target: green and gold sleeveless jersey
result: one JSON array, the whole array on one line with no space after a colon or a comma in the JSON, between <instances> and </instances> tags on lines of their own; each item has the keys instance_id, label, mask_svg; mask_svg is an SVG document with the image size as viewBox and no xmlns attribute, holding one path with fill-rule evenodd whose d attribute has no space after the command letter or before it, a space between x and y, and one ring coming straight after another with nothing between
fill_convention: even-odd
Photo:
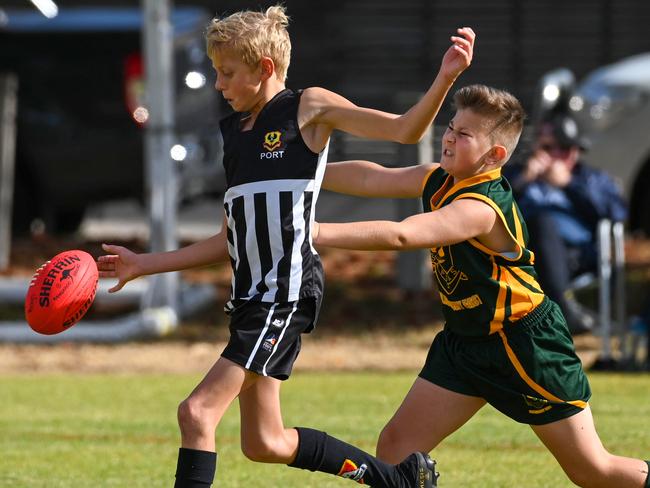
<instances>
[{"instance_id":1,"label":"green and gold sleeveless jersey","mask_svg":"<svg viewBox=\"0 0 650 488\"><path fill-rule=\"evenodd\" d=\"M533 264L534 254L525 247L528 240L527 229L512 195L511 187L506 179L502 177L500 169L472 177L454 184L453 177L438 167L425 179L422 196L424 212L432 212L461 198L470 198L480 200L491 206L504 224L516 246L517 252L503 253L488 248L475 239L448 246L430 249L433 271L440 295L447 329L464 336L484 336L497 332L506 324L514 322L526 315L542 302L544 295L538 283Z\"/></svg>"}]
</instances>

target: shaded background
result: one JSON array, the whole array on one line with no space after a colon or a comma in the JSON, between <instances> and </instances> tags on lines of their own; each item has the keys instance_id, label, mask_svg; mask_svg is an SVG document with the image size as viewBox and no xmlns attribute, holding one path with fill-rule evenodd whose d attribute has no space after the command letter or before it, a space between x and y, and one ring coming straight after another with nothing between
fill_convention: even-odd
<instances>
[{"instance_id":1,"label":"shaded background","mask_svg":"<svg viewBox=\"0 0 650 488\"><path fill-rule=\"evenodd\" d=\"M598 67L637 53L650 51L650 38L647 34L650 17L650 3L632 0L553 1L477 0L467 2L362 0L325 2L290 0L284 2L292 19L290 27L293 49L288 85L293 88L320 85L346 96L357 104L398 111L398 94L425 91L436 74L443 54L450 44L449 37L457 27L469 25L479 33L473 66L463 74L456 86L482 83L509 90L521 99L528 112L532 112L539 78L550 70L563 66L570 68L578 79ZM393 288L394 255L365 259L356 253L338 262L338 256L331 259L328 275L342 277L340 282L330 280L326 310L332 315L325 322L344 326L347 320L362 328L401 327L405 324L429 324L433 314L427 301L420 307ZM338 143L332 143L331 160L361 155L380 162L395 156L395 144L377 142L363 144ZM201 6L211 14L225 15L243 9L263 9L277 1L176 1L175 6ZM60 9L78 6L140 6L139 1L56 1ZM227 269L195 277L197 281L215 281L221 284L221 297L226 296L229 274ZM0 8L34 8L28 0L2 1ZM336 207L331 205L332 213L349 217L351 205L346 200ZM446 105L437 122L444 125L451 112ZM39 247L38 252L46 257L54 254L54 250ZM215 322L213 308L209 318L201 317L202 324ZM33 269L32 262L25 259L27 270ZM382 209L382 218L393 218ZM360 321L366 317L372 318L367 324ZM102 251L92 248L95 255Z\"/></svg>"},{"instance_id":2,"label":"shaded background","mask_svg":"<svg viewBox=\"0 0 650 488\"><path fill-rule=\"evenodd\" d=\"M289 85L295 87L319 85L341 93L359 104L391 109L394 102L389 94L401 91L421 91L427 88L437 71L442 55L449 45L449 37L458 26L470 25L478 34L476 55L472 68L462 75L461 84L480 82L509 90L519 97L527 110L531 110L536 83L542 74L559 66L568 66L579 78L597 67L633 54L650 51L650 2L635 0L584 0L558 1L478 0L449 2L425 0L331 0L327 2L300 0L284 0L291 19L290 30L293 45L292 64L289 71ZM246 8L261 9L279 2L273 1L221 0L176 0L173 5L192 5L204 7L212 14L222 15ZM56 2L59 8L99 5L138 6L138 1L66 0ZM33 8L29 0L3 0L0 8Z\"/></svg>"}]
</instances>

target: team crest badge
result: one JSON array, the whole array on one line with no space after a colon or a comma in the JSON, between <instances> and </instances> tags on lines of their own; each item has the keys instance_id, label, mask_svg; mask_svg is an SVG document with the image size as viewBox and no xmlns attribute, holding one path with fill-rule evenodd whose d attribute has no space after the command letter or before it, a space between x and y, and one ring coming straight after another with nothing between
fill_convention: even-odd
<instances>
[{"instance_id":1,"label":"team crest badge","mask_svg":"<svg viewBox=\"0 0 650 488\"><path fill-rule=\"evenodd\" d=\"M358 467L352 460L346 459L337 475L341 477L346 479L350 479L356 481L360 484L365 484L363 478L367 469L367 464L362 464Z\"/></svg>"},{"instance_id":2,"label":"team crest badge","mask_svg":"<svg viewBox=\"0 0 650 488\"><path fill-rule=\"evenodd\" d=\"M281 131L272 131L265 134L263 146L267 151L273 151L279 148L281 144Z\"/></svg>"},{"instance_id":3,"label":"team crest badge","mask_svg":"<svg viewBox=\"0 0 650 488\"><path fill-rule=\"evenodd\" d=\"M445 294L450 295L454 292L461 281L467 280L467 276L455 267L453 258L450 246L431 249L431 260L435 276L442 290Z\"/></svg>"},{"instance_id":4,"label":"team crest badge","mask_svg":"<svg viewBox=\"0 0 650 488\"><path fill-rule=\"evenodd\" d=\"M550 402L548 400L531 396L529 395L524 395L524 400L528 407L530 407L534 409L540 409L544 408L548 406Z\"/></svg>"}]
</instances>

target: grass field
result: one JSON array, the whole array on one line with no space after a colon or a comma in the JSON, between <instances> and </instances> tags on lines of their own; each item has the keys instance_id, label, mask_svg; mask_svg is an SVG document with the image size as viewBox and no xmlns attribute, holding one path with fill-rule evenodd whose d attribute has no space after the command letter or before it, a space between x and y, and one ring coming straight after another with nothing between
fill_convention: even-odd
<instances>
[{"instance_id":1,"label":"grass field","mask_svg":"<svg viewBox=\"0 0 650 488\"><path fill-rule=\"evenodd\" d=\"M0 377L0 486L16 488L172 487L179 440L175 417L176 405L191 389L200 377L192 375L20 375ZM488 406L461 430L446 440L433 455L440 465L442 487L572 487L553 460L527 427L513 423ZM283 387L283 407L286 425L303 425L321 429L373 452L377 434L410 386L415 375L411 373L377 373L297 374ZM592 406L601 438L611 451L637 457L650 457L650 434L648 430L650 375L594 374L590 375L594 394ZM216 487L340 487L357 485L330 476L291 469L281 465L262 465L245 460L239 449L239 417L235 404L221 423L217 437L220 455Z\"/></svg>"}]
</instances>

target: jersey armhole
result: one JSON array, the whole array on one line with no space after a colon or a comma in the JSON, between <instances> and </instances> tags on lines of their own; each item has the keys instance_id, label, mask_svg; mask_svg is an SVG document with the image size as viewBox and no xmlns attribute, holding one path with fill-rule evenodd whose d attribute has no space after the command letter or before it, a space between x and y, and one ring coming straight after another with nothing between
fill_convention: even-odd
<instances>
[{"instance_id":1,"label":"jersey armhole","mask_svg":"<svg viewBox=\"0 0 650 488\"><path fill-rule=\"evenodd\" d=\"M456 197L454 200L457 200L467 198L481 201L489 205L497 214L512 241L515 245L517 250L515 251L499 252L489 248L474 238L469 239L468 241L471 245L484 252L492 256L499 256L508 261L516 261L520 259L523 253L524 247L520 224L516 230L518 236L513 235L506 221L504 214L494 201L484 195L475 193L465 193Z\"/></svg>"},{"instance_id":2,"label":"jersey armhole","mask_svg":"<svg viewBox=\"0 0 650 488\"><path fill-rule=\"evenodd\" d=\"M440 169L440 165L438 165L426 173L422 181L421 185L420 192L423 196L424 190L430 179L433 174L439 169Z\"/></svg>"}]
</instances>

